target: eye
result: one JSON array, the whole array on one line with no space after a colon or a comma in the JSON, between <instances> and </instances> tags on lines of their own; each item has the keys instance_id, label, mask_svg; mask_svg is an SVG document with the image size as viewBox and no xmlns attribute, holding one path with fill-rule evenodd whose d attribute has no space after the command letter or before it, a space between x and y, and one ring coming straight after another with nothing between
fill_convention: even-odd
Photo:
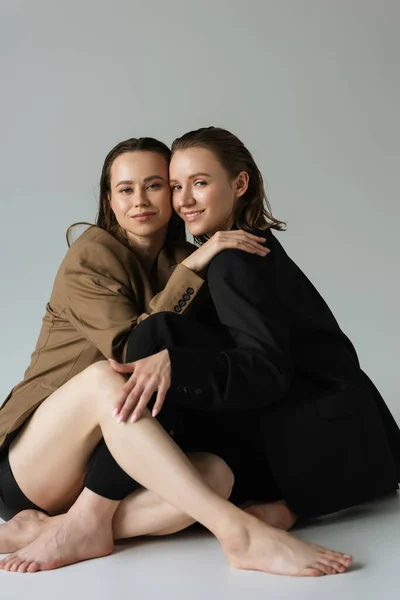
<instances>
[{"instance_id":1,"label":"eye","mask_svg":"<svg viewBox=\"0 0 400 600\"><path fill-rule=\"evenodd\" d=\"M171 190L174 192L175 191L179 191L181 188L182 187L178 184L173 185L171 186Z\"/></svg>"},{"instance_id":2,"label":"eye","mask_svg":"<svg viewBox=\"0 0 400 600\"><path fill-rule=\"evenodd\" d=\"M125 194L132 193L132 188L128 187L126 188L124 188L120 190L120 192Z\"/></svg>"},{"instance_id":3,"label":"eye","mask_svg":"<svg viewBox=\"0 0 400 600\"><path fill-rule=\"evenodd\" d=\"M151 190L156 190L160 188L161 186L161 184L159 183L152 183L154 184L150 184L146 189Z\"/></svg>"},{"instance_id":4,"label":"eye","mask_svg":"<svg viewBox=\"0 0 400 600\"><path fill-rule=\"evenodd\" d=\"M203 186L207 184L208 183L202 180L197 180L199 181L196 181L194 185L197 186Z\"/></svg>"}]
</instances>

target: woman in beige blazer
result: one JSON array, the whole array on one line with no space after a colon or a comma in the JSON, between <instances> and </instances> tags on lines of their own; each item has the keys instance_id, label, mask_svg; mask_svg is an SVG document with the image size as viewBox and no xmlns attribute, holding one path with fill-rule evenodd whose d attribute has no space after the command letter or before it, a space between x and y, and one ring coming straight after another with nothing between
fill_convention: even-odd
<instances>
[{"instance_id":1,"label":"woman in beige blazer","mask_svg":"<svg viewBox=\"0 0 400 600\"><path fill-rule=\"evenodd\" d=\"M1 503L4 517L27 508L0 529L0 551L5 552L26 546L23 551L2 563L3 568L23 572L51 568L112 552L114 539L147 534L167 534L199 521L216 535L231 563L242 568L267 568L263 559L274 546L276 561L290 546L293 559L290 569L297 575L321 574L321 567L315 569L316 555L322 551L325 562L341 560L342 556L288 538L227 502L233 483L232 473L223 460L208 454L197 454L186 457L159 423L146 411L138 423L120 424L111 413L127 379L110 368L104 357L124 361L127 339L134 327L154 311L172 311L182 315L195 309L196 297L204 285L200 273L216 253L225 248L240 248L250 253L267 254L258 238L243 231L227 232L212 239L197 251L182 239L182 225L173 218L168 177L169 150L159 141L144 139L126 141L114 148L106 158L101 179L99 220L73 244L59 269L35 350L23 381L12 390L0 410L0 441L2 449L0 472ZM99 497L83 487L89 458L103 437L121 468L145 488L136 491L122 503ZM137 361L137 370L146 369L151 374L151 360ZM325 572L334 572L327 563ZM30 545L40 531L42 536Z\"/></svg>"}]
</instances>

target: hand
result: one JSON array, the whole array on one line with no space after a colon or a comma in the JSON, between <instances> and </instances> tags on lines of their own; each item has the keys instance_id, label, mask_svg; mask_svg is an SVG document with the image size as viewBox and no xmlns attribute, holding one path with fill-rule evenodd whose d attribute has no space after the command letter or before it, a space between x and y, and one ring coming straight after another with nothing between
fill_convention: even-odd
<instances>
[{"instance_id":1,"label":"hand","mask_svg":"<svg viewBox=\"0 0 400 600\"><path fill-rule=\"evenodd\" d=\"M265 256L271 251L264 246L265 238L256 236L243 230L234 230L232 231L218 231L205 243L182 262L182 264L194 272L198 272L207 267L213 257L225 249L239 249L249 253Z\"/></svg>"},{"instance_id":2,"label":"hand","mask_svg":"<svg viewBox=\"0 0 400 600\"><path fill-rule=\"evenodd\" d=\"M110 364L114 370L120 373L133 373L122 389L121 395L116 404L113 415L120 422L124 422L130 417L131 422L137 421L141 416L144 409L150 400L154 392L157 392L156 401L153 408L152 415L154 417L159 413L163 405L166 394L171 384L171 365L168 350L165 349L151 356L131 363L121 364L109 358Z\"/></svg>"}]
</instances>

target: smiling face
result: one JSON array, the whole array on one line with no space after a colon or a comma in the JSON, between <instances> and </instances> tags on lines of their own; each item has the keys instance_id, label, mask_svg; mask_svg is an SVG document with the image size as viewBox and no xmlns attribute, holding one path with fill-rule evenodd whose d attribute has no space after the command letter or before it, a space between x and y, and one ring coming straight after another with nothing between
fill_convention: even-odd
<instances>
[{"instance_id":1,"label":"smiling face","mask_svg":"<svg viewBox=\"0 0 400 600\"><path fill-rule=\"evenodd\" d=\"M129 239L133 242L138 238L148 237L167 232L168 223L172 215L171 194L169 183L168 165L164 157L155 152L147 151L133 151L119 155L114 161L111 168L110 195L109 199L111 207L121 228L125 230Z\"/></svg>"},{"instance_id":2,"label":"smiling face","mask_svg":"<svg viewBox=\"0 0 400 600\"><path fill-rule=\"evenodd\" d=\"M170 184L172 191L173 206L176 212L185 220L189 231L194 237L206 234L211 236L218 230L228 230L232 227L234 210L239 199L246 191L248 183L248 176L247 172L241 172L236 178L231 179L228 173L218 160L215 154L206 148L194 147L182 150L177 150L173 156L170 165Z\"/></svg>"}]
</instances>

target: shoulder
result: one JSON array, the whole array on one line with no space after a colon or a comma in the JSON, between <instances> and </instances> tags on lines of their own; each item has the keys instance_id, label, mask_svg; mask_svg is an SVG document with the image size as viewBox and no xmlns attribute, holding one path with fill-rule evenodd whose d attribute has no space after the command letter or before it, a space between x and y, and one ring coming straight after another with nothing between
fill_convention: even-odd
<instances>
[{"instance_id":1,"label":"shoulder","mask_svg":"<svg viewBox=\"0 0 400 600\"><path fill-rule=\"evenodd\" d=\"M259 289L262 287L270 287L271 278L275 277L274 272L277 266L276 257L276 240L270 230L262 231L258 231L251 232L266 239L265 245L272 251L266 256L261 256L249 253L243 250L231 249L224 250L214 257L210 263L207 274L207 279L210 287L215 287L228 286L250 292L250 290Z\"/></svg>"},{"instance_id":2,"label":"shoulder","mask_svg":"<svg viewBox=\"0 0 400 600\"><path fill-rule=\"evenodd\" d=\"M267 260L270 255L266 257L261 257L258 255L247 252L243 250L230 248L222 251L215 256L210 263L209 268L209 272L218 271L218 272L227 271L239 272L261 268L266 266L267 262L272 262ZM262 237L266 240L264 245L271 249L273 244L273 236L269 229L266 231L257 230L250 232L256 235Z\"/></svg>"},{"instance_id":3,"label":"shoulder","mask_svg":"<svg viewBox=\"0 0 400 600\"><path fill-rule=\"evenodd\" d=\"M77 270L87 269L105 273L117 270L124 272L134 270L138 260L134 252L130 250L122 243L106 231L96 226L92 226L79 236L79 237L71 246L66 254L60 269L61 272L66 273Z\"/></svg>"}]
</instances>

